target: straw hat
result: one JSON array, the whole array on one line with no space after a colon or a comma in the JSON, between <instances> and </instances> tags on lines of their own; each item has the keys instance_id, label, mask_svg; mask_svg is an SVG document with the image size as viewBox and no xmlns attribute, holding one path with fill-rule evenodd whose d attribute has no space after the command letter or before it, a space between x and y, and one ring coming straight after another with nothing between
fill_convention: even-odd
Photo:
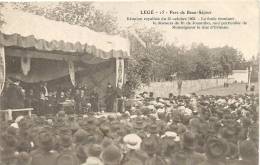
<instances>
[{"instance_id":1,"label":"straw hat","mask_svg":"<svg viewBox=\"0 0 260 165\"><path fill-rule=\"evenodd\" d=\"M134 134L129 134L125 136L124 136L123 140L126 145L127 148L131 149L136 150L140 149L140 147L142 140L138 135Z\"/></svg>"}]
</instances>

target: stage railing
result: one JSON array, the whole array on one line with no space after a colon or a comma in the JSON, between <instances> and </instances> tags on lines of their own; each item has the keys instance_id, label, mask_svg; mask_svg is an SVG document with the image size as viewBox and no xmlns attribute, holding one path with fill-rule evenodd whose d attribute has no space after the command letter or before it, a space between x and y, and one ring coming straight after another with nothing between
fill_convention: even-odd
<instances>
[{"instance_id":1,"label":"stage railing","mask_svg":"<svg viewBox=\"0 0 260 165\"><path fill-rule=\"evenodd\" d=\"M14 113L12 112L20 112L27 111L29 116L33 115L32 114L33 109L34 110L33 108L22 108L20 109L12 109L0 110L0 113L4 113L5 120L12 120L13 118L12 114Z\"/></svg>"}]
</instances>

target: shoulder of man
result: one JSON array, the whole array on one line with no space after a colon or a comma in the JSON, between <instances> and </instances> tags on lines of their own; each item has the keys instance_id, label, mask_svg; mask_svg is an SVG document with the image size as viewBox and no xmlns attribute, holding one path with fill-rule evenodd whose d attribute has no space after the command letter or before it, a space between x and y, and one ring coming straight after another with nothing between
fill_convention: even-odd
<instances>
[{"instance_id":1,"label":"shoulder of man","mask_svg":"<svg viewBox=\"0 0 260 165\"><path fill-rule=\"evenodd\" d=\"M57 158L57 165L78 165L80 164L78 159L75 153L73 152L64 152L66 153L61 153Z\"/></svg>"}]
</instances>

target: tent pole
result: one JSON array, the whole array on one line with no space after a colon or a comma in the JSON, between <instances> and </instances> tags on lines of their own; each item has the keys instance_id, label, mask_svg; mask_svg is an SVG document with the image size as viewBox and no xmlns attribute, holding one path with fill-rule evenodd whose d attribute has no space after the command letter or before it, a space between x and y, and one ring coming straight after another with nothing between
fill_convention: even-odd
<instances>
[{"instance_id":1,"label":"tent pole","mask_svg":"<svg viewBox=\"0 0 260 165\"><path fill-rule=\"evenodd\" d=\"M5 49L3 45L0 45L0 96L2 92L3 91L6 77L6 73L5 58Z\"/></svg>"}]
</instances>

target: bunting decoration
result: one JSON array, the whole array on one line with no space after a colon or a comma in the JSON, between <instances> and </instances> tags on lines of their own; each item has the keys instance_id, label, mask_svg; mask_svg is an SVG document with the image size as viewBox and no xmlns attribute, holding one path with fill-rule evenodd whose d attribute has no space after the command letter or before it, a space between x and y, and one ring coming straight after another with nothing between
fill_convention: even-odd
<instances>
[{"instance_id":1,"label":"bunting decoration","mask_svg":"<svg viewBox=\"0 0 260 165\"><path fill-rule=\"evenodd\" d=\"M21 68L24 75L27 76L30 70L31 66L31 58L27 57L21 57Z\"/></svg>"},{"instance_id":2,"label":"bunting decoration","mask_svg":"<svg viewBox=\"0 0 260 165\"><path fill-rule=\"evenodd\" d=\"M68 61L69 70L69 74L71 81L72 85L75 86L76 86L75 75L75 69L74 62L72 61Z\"/></svg>"},{"instance_id":3,"label":"bunting decoration","mask_svg":"<svg viewBox=\"0 0 260 165\"><path fill-rule=\"evenodd\" d=\"M124 79L124 59L118 58L116 60L116 87L119 87L121 89L123 85Z\"/></svg>"},{"instance_id":4,"label":"bunting decoration","mask_svg":"<svg viewBox=\"0 0 260 165\"><path fill-rule=\"evenodd\" d=\"M0 47L0 96L2 92L4 87L5 81L5 73L6 75L5 68L5 53L4 48L1 44Z\"/></svg>"}]
</instances>

